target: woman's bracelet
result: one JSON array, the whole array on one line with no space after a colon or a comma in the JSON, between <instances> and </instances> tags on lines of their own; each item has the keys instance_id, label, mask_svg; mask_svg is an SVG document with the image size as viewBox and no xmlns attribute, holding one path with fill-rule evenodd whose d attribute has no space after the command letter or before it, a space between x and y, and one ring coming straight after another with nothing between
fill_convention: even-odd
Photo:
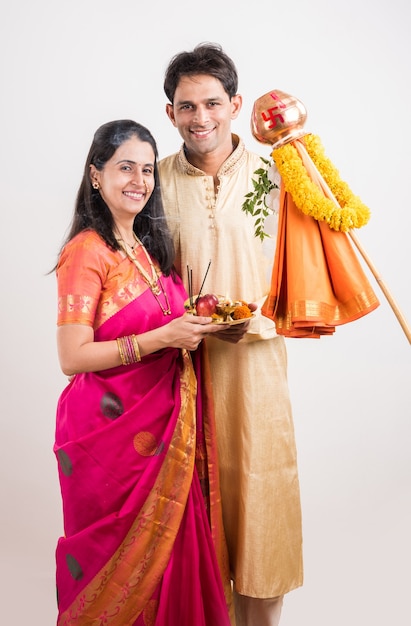
<instances>
[{"instance_id":1,"label":"woman's bracelet","mask_svg":"<svg viewBox=\"0 0 411 626\"><path fill-rule=\"evenodd\" d=\"M120 337L116 339L119 353L122 365L127 365L141 361L141 357L136 335L133 334L128 336Z\"/></svg>"}]
</instances>

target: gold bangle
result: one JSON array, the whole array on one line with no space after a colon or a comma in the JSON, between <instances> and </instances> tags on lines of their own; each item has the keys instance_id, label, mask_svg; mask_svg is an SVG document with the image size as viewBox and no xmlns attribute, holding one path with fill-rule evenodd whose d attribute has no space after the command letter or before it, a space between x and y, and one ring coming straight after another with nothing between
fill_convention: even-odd
<instances>
[{"instance_id":1,"label":"gold bangle","mask_svg":"<svg viewBox=\"0 0 411 626\"><path fill-rule=\"evenodd\" d=\"M141 356L139 346L136 335L132 334L134 335L131 335L131 338L134 350L135 362L140 362L141 360Z\"/></svg>"},{"instance_id":2,"label":"gold bangle","mask_svg":"<svg viewBox=\"0 0 411 626\"><path fill-rule=\"evenodd\" d=\"M117 342L118 350L120 357L122 365L127 365L127 360L124 353L123 346L122 338L117 338L116 340Z\"/></svg>"},{"instance_id":3,"label":"gold bangle","mask_svg":"<svg viewBox=\"0 0 411 626\"><path fill-rule=\"evenodd\" d=\"M139 347L136 336L135 334L128 336L120 337L116 339L119 353L122 365L129 365L133 363L141 362L141 356Z\"/></svg>"}]
</instances>

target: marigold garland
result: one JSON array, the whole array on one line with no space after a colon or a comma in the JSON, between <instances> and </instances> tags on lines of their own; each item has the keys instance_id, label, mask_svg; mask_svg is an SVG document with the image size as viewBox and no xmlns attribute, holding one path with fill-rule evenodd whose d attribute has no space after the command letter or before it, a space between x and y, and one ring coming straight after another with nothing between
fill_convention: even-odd
<instances>
[{"instance_id":1,"label":"marigold garland","mask_svg":"<svg viewBox=\"0 0 411 626\"><path fill-rule=\"evenodd\" d=\"M353 228L360 228L368 222L370 217L370 209L363 204L359 197L355 196L350 189L347 183L341 180L338 171L326 156L319 137L312 134L306 134L302 140L308 153L318 170L326 182L340 206L336 205L332 200L326 197L316 184L312 182L295 147L290 143L273 150L272 157L281 176L286 191L291 194L296 205L303 213L321 221L327 222L331 229L345 232Z\"/></svg>"}]
</instances>

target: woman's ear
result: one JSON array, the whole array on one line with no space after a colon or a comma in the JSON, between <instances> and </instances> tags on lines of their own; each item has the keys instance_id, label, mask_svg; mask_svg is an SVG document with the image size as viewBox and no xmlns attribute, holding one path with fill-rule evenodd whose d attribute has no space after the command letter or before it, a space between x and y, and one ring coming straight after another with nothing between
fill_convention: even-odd
<instances>
[{"instance_id":1,"label":"woman's ear","mask_svg":"<svg viewBox=\"0 0 411 626\"><path fill-rule=\"evenodd\" d=\"M100 181L100 173L93 164L90 164L90 181L92 185L99 185Z\"/></svg>"}]
</instances>

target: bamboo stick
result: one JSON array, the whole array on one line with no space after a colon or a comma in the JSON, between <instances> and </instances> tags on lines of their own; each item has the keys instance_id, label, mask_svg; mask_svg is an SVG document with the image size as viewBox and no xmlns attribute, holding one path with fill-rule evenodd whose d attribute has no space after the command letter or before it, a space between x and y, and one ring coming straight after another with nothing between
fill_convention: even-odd
<instances>
[{"instance_id":1,"label":"bamboo stick","mask_svg":"<svg viewBox=\"0 0 411 626\"><path fill-rule=\"evenodd\" d=\"M364 259L372 273L398 320L411 345L411 329L388 288L385 282L377 270L375 266L362 246L359 241L355 231L351 230L348 233L350 237Z\"/></svg>"},{"instance_id":2,"label":"bamboo stick","mask_svg":"<svg viewBox=\"0 0 411 626\"><path fill-rule=\"evenodd\" d=\"M353 230L349 230L348 234L360 253L370 270L392 309L406 336L411 345L411 329L386 284L368 255L359 241L357 236ZM320 179L321 184L326 191L329 198L339 207L340 206L322 175L321 175L304 146L299 143L299 150L304 150L305 156L309 159L316 171Z\"/></svg>"}]
</instances>

